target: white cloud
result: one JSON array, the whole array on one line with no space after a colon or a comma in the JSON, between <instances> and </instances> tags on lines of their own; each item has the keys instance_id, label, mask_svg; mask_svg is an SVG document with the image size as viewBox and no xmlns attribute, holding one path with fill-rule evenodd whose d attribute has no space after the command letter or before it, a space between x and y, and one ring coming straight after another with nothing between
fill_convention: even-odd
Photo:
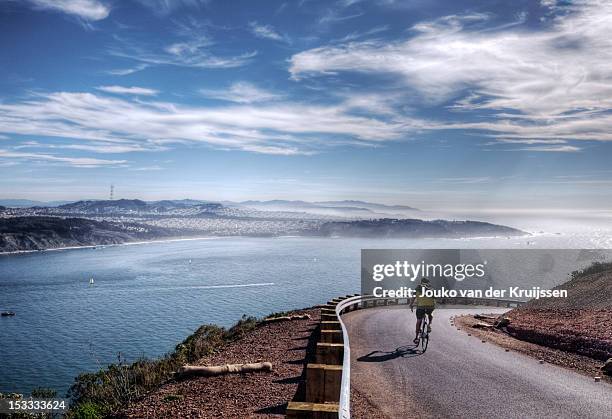
<instances>
[{"instance_id":1,"label":"white cloud","mask_svg":"<svg viewBox=\"0 0 612 419\"><path fill-rule=\"evenodd\" d=\"M582 148L573 146L566 145L564 146L543 146L529 147L518 149L516 151L525 151L546 152L561 152L565 153L572 152L578 152L582 150Z\"/></svg>"},{"instance_id":2,"label":"white cloud","mask_svg":"<svg viewBox=\"0 0 612 419\"><path fill-rule=\"evenodd\" d=\"M85 157L69 157L57 156L48 154L15 152L7 150L0 149L0 159L13 159L31 161L39 161L63 164L66 164L74 167L87 168L103 167L124 165L127 161L123 160L109 160Z\"/></svg>"},{"instance_id":3,"label":"white cloud","mask_svg":"<svg viewBox=\"0 0 612 419\"><path fill-rule=\"evenodd\" d=\"M105 19L109 14L111 10L109 6L106 4L97 0L28 0L34 7L47 10L59 11L67 14L76 16L82 19L90 21L96 21Z\"/></svg>"},{"instance_id":4,"label":"white cloud","mask_svg":"<svg viewBox=\"0 0 612 419\"><path fill-rule=\"evenodd\" d=\"M269 39L277 41L284 41L287 39L283 35L279 34L271 25L267 25L259 24L256 22L250 22L249 25L252 33L257 37L265 39Z\"/></svg>"},{"instance_id":5,"label":"white cloud","mask_svg":"<svg viewBox=\"0 0 612 419\"><path fill-rule=\"evenodd\" d=\"M323 46L296 54L290 59L290 71L294 79L343 72L365 73L373 76L394 75L395 81L427 103L434 105L450 103L453 110L468 112L486 110L491 116L487 118L478 113L481 122L452 124L449 128L482 130L504 138L547 140L612 140L612 65L612 38L609 31L612 26L612 2L584 0L567 7L545 28L535 30L514 25L498 31L482 30L482 23L488 15L451 16L414 25L412 37L393 42L374 40Z\"/></svg>"},{"instance_id":6,"label":"white cloud","mask_svg":"<svg viewBox=\"0 0 612 419\"><path fill-rule=\"evenodd\" d=\"M277 94L259 87L249 82L242 81L233 83L227 89L221 90L201 89L200 93L207 97L217 99L238 103L246 103L267 102L282 99L284 95Z\"/></svg>"},{"instance_id":7,"label":"white cloud","mask_svg":"<svg viewBox=\"0 0 612 419\"><path fill-rule=\"evenodd\" d=\"M109 93L120 94L134 95L151 96L157 95L159 92L153 89L138 87L127 87L114 85L112 86L100 86L95 89Z\"/></svg>"},{"instance_id":8,"label":"white cloud","mask_svg":"<svg viewBox=\"0 0 612 419\"><path fill-rule=\"evenodd\" d=\"M92 142L85 144L57 144L43 143L35 141L25 141L12 148L16 150L27 149L66 149L88 151L103 154L128 153L133 152L156 151L163 151L169 149L166 147L157 145L153 143L146 144L141 144L127 141L120 144L99 142L101 143Z\"/></svg>"},{"instance_id":9,"label":"white cloud","mask_svg":"<svg viewBox=\"0 0 612 419\"><path fill-rule=\"evenodd\" d=\"M209 50L213 43L207 36L195 34L179 42L175 42L167 45L160 50L156 51L152 51L147 48L122 41L124 45L123 48L109 50L110 54L119 57L139 61L141 64L133 69L120 70L114 74L121 75L129 74L142 69L141 66L160 65L171 65L184 67L205 68L233 68L243 66L249 63L254 56L258 55L256 51L241 53L243 54L228 56L221 56L214 54Z\"/></svg>"},{"instance_id":10,"label":"white cloud","mask_svg":"<svg viewBox=\"0 0 612 419\"><path fill-rule=\"evenodd\" d=\"M38 96L16 103L0 103L0 133L36 136L48 136L115 145L139 145L146 149L153 149L175 143L201 143L224 149L238 149L256 152L280 154L311 153L323 147L339 144L367 144L400 139L408 133L424 127L421 122L404 118L377 118L373 116L360 116L349 113L344 105L312 105L282 101L273 103L252 105L245 104L216 107L200 107L179 105L174 103L136 100L85 93L60 92Z\"/></svg>"},{"instance_id":11,"label":"white cloud","mask_svg":"<svg viewBox=\"0 0 612 419\"><path fill-rule=\"evenodd\" d=\"M151 9L155 13L161 15L166 15L172 12L177 9L184 7L199 8L205 5L210 1L207 0L138 0L141 4Z\"/></svg>"},{"instance_id":12,"label":"white cloud","mask_svg":"<svg viewBox=\"0 0 612 419\"><path fill-rule=\"evenodd\" d=\"M107 70L106 73L110 75L114 75L121 76L129 75L143 70L147 68L149 66L146 64L140 64L138 65L130 68L116 69Z\"/></svg>"}]
</instances>

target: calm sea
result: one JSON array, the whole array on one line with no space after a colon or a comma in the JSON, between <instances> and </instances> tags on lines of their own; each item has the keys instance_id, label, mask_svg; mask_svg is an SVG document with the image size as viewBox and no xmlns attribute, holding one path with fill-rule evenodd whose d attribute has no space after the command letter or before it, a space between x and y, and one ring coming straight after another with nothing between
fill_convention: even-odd
<instances>
[{"instance_id":1,"label":"calm sea","mask_svg":"<svg viewBox=\"0 0 612 419\"><path fill-rule=\"evenodd\" d=\"M56 388L62 396L80 372L93 371L116 360L119 352L129 361L141 356L156 357L172 350L176 344L205 322L227 326L233 324L244 314L262 316L271 312L306 307L322 303L336 296L360 292L360 249L365 248L503 248L536 245L540 247L599 247L610 242L611 234L601 233L594 244L592 235L572 236L551 234L528 238L452 240L370 240L295 238L224 238L154 243L0 256L0 310L12 310L18 314L13 317L0 317L0 392L28 392L36 386ZM89 282L93 276L95 284L90 287Z\"/></svg>"}]
</instances>

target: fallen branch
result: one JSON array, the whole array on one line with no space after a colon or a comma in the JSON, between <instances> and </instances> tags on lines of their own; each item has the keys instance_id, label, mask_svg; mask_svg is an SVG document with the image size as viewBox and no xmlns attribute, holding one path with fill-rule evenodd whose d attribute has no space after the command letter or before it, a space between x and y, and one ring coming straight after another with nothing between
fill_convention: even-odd
<instances>
[{"instance_id":1,"label":"fallen branch","mask_svg":"<svg viewBox=\"0 0 612 419\"><path fill-rule=\"evenodd\" d=\"M308 314L301 314L303 315L299 315L283 316L267 318L262 321L265 323L270 323L283 321L302 320L311 319L311 316Z\"/></svg>"},{"instance_id":2,"label":"fallen branch","mask_svg":"<svg viewBox=\"0 0 612 419\"><path fill-rule=\"evenodd\" d=\"M472 328L482 329L493 328L493 325L488 324L486 323L481 322L477 323L476 322L473 326L472 324Z\"/></svg>"},{"instance_id":3,"label":"fallen branch","mask_svg":"<svg viewBox=\"0 0 612 419\"><path fill-rule=\"evenodd\" d=\"M272 363L268 362L258 362L260 363L240 364L229 364L218 366L195 366L185 365L181 367L177 373L177 378L182 378L196 376L208 377L236 373L246 373L263 371L266 372L272 371Z\"/></svg>"},{"instance_id":4,"label":"fallen branch","mask_svg":"<svg viewBox=\"0 0 612 419\"><path fill-rule=\"evenodd\" d=\"M473 316L475 319L482 320L495 320L496 318L497 317L491 316L489 316L480 314L476 314Z\"/></svg>"}]
</instances>

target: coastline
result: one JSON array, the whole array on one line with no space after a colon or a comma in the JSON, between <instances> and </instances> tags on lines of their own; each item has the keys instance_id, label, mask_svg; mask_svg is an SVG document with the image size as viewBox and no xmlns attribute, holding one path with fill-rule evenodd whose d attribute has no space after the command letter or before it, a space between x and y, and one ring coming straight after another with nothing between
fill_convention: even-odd
<instances>
[{"instance_id":1,"label":"coastline","mask_svg":"<svg viewBox=\"0 0 612 419\"><path fill-rule=\"evenodd\" d=\"M190 241L213 240L232 238L313 238L313 236L303 235L256 236L242 235L227 235L225 236L210 236L184 237L138 241L109 244L99 244L76 246L68 246L42 249L32 250L21 250L5 252L0 252L0 257L6 256L35 253L41 253L72 250L89 249L126 246L178 242ZM555 233L541 233L525 232L525 234L520 236L507 236L503 235L493 236L453 237L441 238L448 240L457 241L495 239L512 239L528 237L536 237L541 236L552 235ZM351 239L356 237L330 236L325 238L334 240L339 239ZM418 237L418 239L440 239L440 237ZM386 238L378 238L383 240ZM408 237L405 239L412 239Z\"/></svg>"},{"instance_id":2,"label":"coastline","mask_svg":"<svg viewBox=\"0 0 612 419\"><path fill-rule=\"evenodd\" d=\"M202 237L193 237L179 238L161 239L142 241L127 242L121 243L74 246L70 246L32 250L22 250L6 252L0 252L0 256L6 256L22 254L37 253L43 253L57 251L88 249L94 249L98 247L114 247L134 245L140 245L156 243L164 243L173 242L192 241L207 240L220 239L230 237L246 237L244 236L206 236Z\"/></svg>"}]
</instances>

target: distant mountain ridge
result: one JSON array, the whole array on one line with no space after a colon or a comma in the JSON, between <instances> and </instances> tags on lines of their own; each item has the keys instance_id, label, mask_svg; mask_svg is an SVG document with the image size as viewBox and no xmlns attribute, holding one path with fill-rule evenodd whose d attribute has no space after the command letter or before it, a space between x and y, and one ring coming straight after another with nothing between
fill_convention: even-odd
<instances>
[{"instance_id":1,"label":"distant mountain ridge","mask_svg":"<svg viewBox=\"0 0 612 419\"><path fill-rule=\"evenodd\" d=\"M223 206L218 203L200 203L200 201L188 201L190 202L165 200L159 201L148 202L137 199L119 199L115 200L87 201L80 201L59 206L58 209L89 213L110 213L114 211L147 212L167 212L174 209L189 208L195 207L204 211L208 211L222 208Z\"/></svg>"},{"instance_id":2,"label":"distant mountain ridge","mask_svg":"<svg viewBox=\"0 0 612 419\"><path fill-rule=\"evenodd\" d=\"M14 208L42 207L54 207L69 203L72 201L46 201L48 202L23 199L0 199L0 205L5 207Z\"/></svg>"},{"instance_id":3,"label":"distant mountain ridge","mask_svg":"<svg viewBox=\"0 0 612 419\"><path fill-rule=\"evenodd\" d=\"M388 205L355 200L333 201L319 201L311 202L299 200L271 200L265 201L251 200L234 203L229 203L236 206L249 208L264 211L275 211L304 212L316 214L370 218L381 218L381 216L404 216L414 214L421 210L413 207L401 205Z\"/></svg>"}]
</instances>

